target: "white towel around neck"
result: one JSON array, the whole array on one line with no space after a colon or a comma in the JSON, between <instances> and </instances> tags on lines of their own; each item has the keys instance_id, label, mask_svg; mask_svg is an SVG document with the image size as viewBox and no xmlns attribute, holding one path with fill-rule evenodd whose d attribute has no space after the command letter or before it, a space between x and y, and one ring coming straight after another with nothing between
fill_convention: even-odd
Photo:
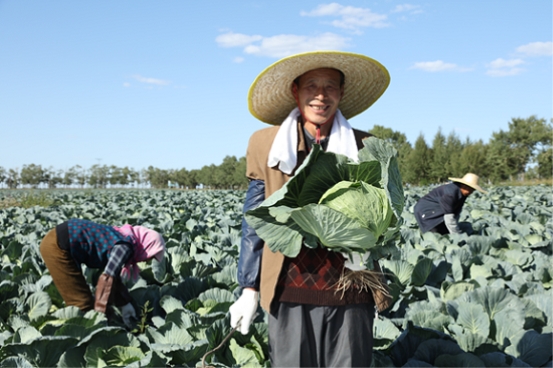
<instances>
[{"instance_id":1,"label":"white towel around neck","mask_svg":"<svg viewBox=\"0 0 553 368\"><path fill-rule=\"evenodd\" d=\"M274 167L278 165L279 170L290 175L295 168L297 163L297 155L298 133L297 125L300 114L299 108L295 107L281 125L277 133L269 153L268 162L268 167ZM328 145L326 151L344 155L357 162L358 160L358 150L353 130L348 122L339 110L337 110L330 133Z\"/></svg>"}]
</instances>

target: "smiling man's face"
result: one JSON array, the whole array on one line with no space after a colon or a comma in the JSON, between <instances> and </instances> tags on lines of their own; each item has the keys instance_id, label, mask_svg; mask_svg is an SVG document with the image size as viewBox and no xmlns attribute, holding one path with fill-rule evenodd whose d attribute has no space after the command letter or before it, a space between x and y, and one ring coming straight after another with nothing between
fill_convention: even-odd
<instances>
[{"instance_id":1,"label":"smiling man's face","mask_svg":"<svg viewBox=\"0 0 553 368\"><path fill-rule=\"evenodd\" d=\"M292 92L305 119L310 122L318 125L323 124L335 115L339 103L343 94L342 76L338 70L329 68L322 68L309 71L304 74L299 78L298 83L294 83L292 87Z\"/></svg>"}]
</instances>

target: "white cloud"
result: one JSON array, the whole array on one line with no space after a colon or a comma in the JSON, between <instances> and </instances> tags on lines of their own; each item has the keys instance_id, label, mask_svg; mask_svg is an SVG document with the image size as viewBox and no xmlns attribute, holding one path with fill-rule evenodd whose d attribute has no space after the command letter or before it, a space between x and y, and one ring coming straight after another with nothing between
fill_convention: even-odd
<instances>
[{"instance_id":1,"label":"white cloud","mask_svg":"<svg viewBox=\"0 0 553 368\"><path fill-rule=\"evenodd\" d=\"M234 44L234 47L243 47L243 50L246 54L279 58L302 52L322 50L338 50L343 49L349 46L349 39L332 33L325 33L315 36L307 36L286 34L269 37L253 36L242 35L244 40L249 40L249 43ZM234 61L239 62L243 61L238 58ZM236 34L230 32L231 36ZM217 38L224 38L222 35ZM225 47L232 47L230 46L222 46Z\"/></svg>"},{"instance_id":2,"label":"white cloud","mask_svg":"<svg viewBox=\"0 0 553 368\"><path fill-rule=\"evenodd\" d=\"M232 60L236 63L242 63L244 60L244 58L242 57L236 57Z\"/></svg>"},{"instance_id":3,"label":"white cloud","mask_svg":"<svg viewBox=\"0 0 553 368\"><path fill-rule=\"evenodd\" d=\"M488 69L486 73L487 75L497 77L510 76L517 75L524 71L524 69L519 67L521 65L525 62L521 59L511 59L507 60L499 58L487 64Z\"/></svg>"},{"instance_id":4,"label":"white cloud","mask_svg":"<svg viewBox=\"0 0 553 368\"><path fill-rule=\"evenodd\" d=\"M525 63L522 59L513 59L507 60L500 58L497 59L489 63L488 66L493 69L508 68L512 68Z\"/></svg>"},{"instance_id":5,"label":"white cloud","mask_svg":"<svg viewBox=\"0 0 553 368\"><path fill-rule=\"evenodd\" d=\"M333 15L339 13L342 8L344 8L343 6L337 3L332 3L330 4L324 4L320 5L315 9L309 12L302 11L300 14L303 16L324 16Z\"/></svg>"},{"instance_id":6,"label":"white cloud","mask_svg":"<svg viewBox=\"0 0 553 368\"><path fill-rule=\"evenodd\" d=\"M124 81L123 86L127 88L131 86L131 84L127 82L125 82Z\"/></svg>"},{"instance_id":7,"label":"white cloud","mask_svg":"<svg viewBox=\"0 0 553 368\"><path fill-rule=\"evenodd\" d=\"M453 71L466 71L469 69L459 67L458 65L451 63L447 63L440 60L424 62L418 62L413 65L410 69L418 69L429 72Z\"/></svg>"},{"instance_id":8,"label":"white cloud","mask_svg":"<svg viewBox=\"0 0 553 368\"><path fill-rule=\"evenodd\" d=\"M402 5L398 5L391 11L392 13L409 12L417 13L421 12L420 7L421 6L409 4L400 4Z\"/></svg>"},{"instance_id":9,"label":"white cloud","mask_svg":"<svg viewBox=\"0 0 553 368\"><path fill-rule=\"evenodd\" d=\"M238 33L229 32L216 36L216 42L222 47L233 47L246 46L256 41L263 39L263 37L259 35L251 35L253 36Z\"/></svg>"},{"instance_id":10,"label":"white cloud","mask_svg":"<svg viewBox=\"0 0 553 368\"><path fill-rule=\"evenodd\" d=\"M161 86L170 84L170 82L168 81L163 80L155 78L145 77L138 75L133 75L132 77L136 80L142 83L151 84Z\"/></svg>"},{"instance_id":11,"label":"white cloud","mask_svg":"<svg viewBox=\"0 0 553 368\"><path fill-rule=\"evenodd\" d=\"M526 56L548 56L553 55L553 42L533 42L525 45L519 46L516 50L517 52Z\"/></svg>"},{"instance_id":12,"label":"white cloud","mask_svg":"<svg viewBox=\"0 0 553 368\"><path fill-rule=\"evenodd\" d=\"M325 17L327 16L334 17L340 18L331 22L334 27L352 30L359 33L361 28L371 27L376 28L381 28L389 26L387 22L387 15L375 13L367 8L361 8L349 6L344 6L337 3L331 3L329 4L323 4L308 12L302 11L299 15L313 17Z\"/></svg>"},{"instance_id":13,"label":"white cloud","mask_svg":"<svg viewBox=\"0 0 553 368\"><path fill-rule=\"evenodd\" d=\"M335 50L342 49L348 46L348 39L332 33L326 33L316 36L284 35L280 35L264 38L260 45L250 45L244 49L245 53L261 56L267 56L279 58L303 52L322 50Z\"/></svg>"},{"instance_id":14,"label":"white cloud","mask_svg":"<svg viewBox=\"0 0 553 368\"><path fill-rule=\"evenodd\" d=\"M516 48L516 54L520 57L518 58L506 59L498 58L487 64L487 69L486 74L490 76L497 77L512 76L520 74L526 70L519 66L525 64L525 59L530 57L547 56L553 55L553 42L532 42Z\"/></svg>"}]
</instances>

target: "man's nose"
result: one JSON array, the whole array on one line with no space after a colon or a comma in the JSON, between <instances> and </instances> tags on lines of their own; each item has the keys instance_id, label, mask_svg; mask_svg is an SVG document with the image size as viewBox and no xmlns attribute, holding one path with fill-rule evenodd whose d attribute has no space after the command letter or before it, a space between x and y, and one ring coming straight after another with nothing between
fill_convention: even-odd
<instances>
[{"instance_id":1,"label":"man's nose","mask_svg":"<svg viewBox=\"0 0 553 368\"><path fill-rule=\"evenodd\" d=\"M324 87L319 87L315 92L315 97L320 98L324 98L325 94L325 90Z\"/></svg>"}]
</instances>

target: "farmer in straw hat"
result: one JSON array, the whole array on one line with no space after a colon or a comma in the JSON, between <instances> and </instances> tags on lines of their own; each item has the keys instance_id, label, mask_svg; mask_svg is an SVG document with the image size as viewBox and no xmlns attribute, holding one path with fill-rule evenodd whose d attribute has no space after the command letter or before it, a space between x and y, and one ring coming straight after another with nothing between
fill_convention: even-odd
<instances>
[{"instance_id":1,"label":"farmer in straw hat","mask_svg":"<svg viewBox=\"0 0 553 368\"><path fill-rule=\"evenodd\" d=\"M375 304L380 311L387 308L391 302L390 298L380 290L349 290L344 293L336 291L336 285L345 267L353 269L353 264L340 253L320 247L314 249L303 247L298 256L292 259L269 249L244 220L242 227L243 234L238 269L238 280L242 290L241 297L230 307L231 325L246 334L257 310L259 297L261 306L269 315L269 345L272 366L370 366L372 357L372 334ZM380 63L363 55L343 52L328 51L304 53L281 59L264 70L253 82L248 95L249 110L258 119L273 126L257 131L251 136L247 151L247 176L250 181L243 212L254 208L286 183L305 159L314 144L319 144L324 150L345 155L356 161L359 148L363 147L362 140L370 134L352 128L347 120L361 113L373 104L385 92L390 80L388 72Z\"/></svg>"},{"instance_id":2,"label":"farmer in straw hat","mask_svg":"<svg viewBox=\"0 0 553 368\"><path fill-rule=\"evenodd\" d=\"M483 193L487 193L478 184L479 177L472 173L468 173L461 178L449 178L452 182L435 188L419 200L414 207L414 213L421 230L423 233L429 231L438 233L443 235L451 233L461 233L458 222L459 215L468 196L476 190Z\"/></svg>"}]
</instances>

